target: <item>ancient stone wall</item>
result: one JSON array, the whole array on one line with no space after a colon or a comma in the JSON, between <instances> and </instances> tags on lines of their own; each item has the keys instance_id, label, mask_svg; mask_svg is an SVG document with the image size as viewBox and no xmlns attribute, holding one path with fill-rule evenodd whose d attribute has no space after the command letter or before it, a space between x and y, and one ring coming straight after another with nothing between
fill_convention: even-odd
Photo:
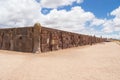
<instances>
[{"instance_id":1,"label":"ancient stone wall","mask_svg":"<svg viewBox=\"0 0 120 80\"><path fill-rule=\"evenodd\" d=\"M41 47L40 45L41 49L41 52L53 51L56 50L69 48L74 47L86 45L91 45L97 43L104 42L105 40L104 38L100 38L93 36L84 35L68 32L59 30L43 27L41 29L41 35L40 33L41 37L41 45L40 43Z\"/></svg>"},{"instance_id":2,"label":"ancient stone wall","mask_svg":"<svg viewBox=\"0 0 120 80\"><path fill-rule=\"evenodd\" d=\"M31 52L38 53L36 52L40 53L43 52L52 51L56 50L69 48L74 47L86 45L91 45L97 43L103 42L107 39L101 38L97 38L99 37L85 35L73 33L59 30L43 27L39 24L38 23L34 25L35 26L20 28L16 28L4 29L0 29L0 49L5 50L9 50L25 52Z\"/></svg>"},{"instance_id":3,"label":"ancient stone wall","mask_svg":"<svg viewBox=\"0 0 120 80\"><path fill-rule=\"evenodd\" d=\"M19 51L28 52L32 52L33 50L33 28L31 27L27 27L25 28L19 28L5 29L0 29L0 49L5 50L10 50Z\"/></svg>"}]
</instances>

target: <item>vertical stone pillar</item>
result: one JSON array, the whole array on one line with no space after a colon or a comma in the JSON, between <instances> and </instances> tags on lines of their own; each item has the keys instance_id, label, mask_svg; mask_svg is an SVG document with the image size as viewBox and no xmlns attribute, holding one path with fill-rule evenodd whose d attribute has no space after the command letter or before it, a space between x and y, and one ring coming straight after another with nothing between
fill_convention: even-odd
<instances>
[{"instance_id":1,"label":"vertical stone pillar","mask_svg":"<svg viewBox=\"0 0 120 80\"><path fill-rule=\"evenodd\" d=\"M14 50L14 49L13 46L14 48L13 44L14 46L13 39L13 35L11 30L9 34L10 38L10 50Z\"/></svg>"},{"instance_id":2,"label":"vertical stone pillar","mask_svg":"<svg viewBox=\"0 0 120 80\"><path fill-rule=\"evenodd\" d=\"M37 22L34 26L33 31L33 52L36 53L41 53L40 42L40 37L41 29L41 25L38 23Z\"/></svg>"}]
</instances>

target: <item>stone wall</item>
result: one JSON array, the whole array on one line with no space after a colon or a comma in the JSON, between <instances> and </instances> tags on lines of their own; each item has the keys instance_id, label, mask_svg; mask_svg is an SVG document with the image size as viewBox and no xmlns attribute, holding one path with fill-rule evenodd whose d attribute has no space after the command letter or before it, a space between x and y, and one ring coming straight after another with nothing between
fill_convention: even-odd
<instances>
[{"instance_id":1,"label":"stone wall","mask_svg":"<svg viewBox=\"0 0 120 80\"><path fill-rule=\"evenodd\" d=\"M41 29L41 35L40 33L41 39L41 44L40 42L41 47L40 45L41 49L41 52L53 51L56 50L69 48L74 47L86 45L91 45L97 43L104 42L106 39L93 36L85 35L74 33L63 31L49 28L43 27Z\"/></svg>"},{"instance_id":2,"label":"stone wall","mask_svg":"<svg viewBox=\"0 0 120 80\"><path fill-rule=\"evenodd\" d=\"M25 52L30 52L39 53L43 52L52 51L56 50L69 48L74 47L86 45L91 45L97 43L103 42L107 39L101 38L97 38L99 37L85 35L73 33L59 30L43 27L39 24L38 23L34 25L35 26L20 28L16 28L4 29L0 29L0 49L5 50L9 50Z\"/></svg>"},{"instance_id":3,"label":"stone wall","mask_svg":"<svg viewBox=\"0 0 120 80\"><path fill-rule=\"evenodd\" d=\"M17 51L28 52L32 52L33 50L33 28L31 27L27 27L25 28L20 28L6 29L0 29L0 49L5 50L12 50Z\"/></svg>"}]
</instances>

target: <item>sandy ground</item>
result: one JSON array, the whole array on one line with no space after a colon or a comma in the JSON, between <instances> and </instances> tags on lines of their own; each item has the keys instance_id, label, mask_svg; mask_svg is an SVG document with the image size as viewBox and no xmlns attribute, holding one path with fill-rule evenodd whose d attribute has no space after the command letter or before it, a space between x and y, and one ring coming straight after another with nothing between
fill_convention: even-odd
<instances>
[{"instance_id":1,"label":"sandy ground","mask_svg":"<svg viewBox=\"0 0 120 80\"><path fill-rule=\"evenodd\" d=\"M10 51L5 51L1 50L0 53L0 80L120 80L120 45L116 44L117 43L109 42L111 43L106 43L98 44L91 46L82 47L74 48L63 50L57 51L41 54L35 54L25 53Z\"/></svg>"}]
</instances>

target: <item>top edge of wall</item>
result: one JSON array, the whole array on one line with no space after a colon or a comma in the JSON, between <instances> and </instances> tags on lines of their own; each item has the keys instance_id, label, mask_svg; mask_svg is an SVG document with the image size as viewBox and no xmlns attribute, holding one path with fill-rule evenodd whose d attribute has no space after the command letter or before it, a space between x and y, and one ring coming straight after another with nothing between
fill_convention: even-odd
<instances>
[{"instance_id":1,"label":"top edge of wall","mask_svg":"<svg viewBox=\"0 0 120 80\"><path fill-rule=\"evenodd\" d=\"M43 26L40 25L42 28L47 29L51 31L56 30L56 31L60 31L64 32L69 33L80 35L87 36L91 36L93 35L87 35L79 33L72 32L63 30L56 29ZM33 28L35 26L26 26L24 27L16 27L4 28L0 28L0 30L4 30L7 29L5 30L12 29L16 29L27 28L31 28L32 27ZM95 36L95 37L96 37L97 36ZM94 37L94 36L93 36L93 37Z\"/></svg>"},{"instance_id":2,"label":"top edge of wall","mask_svg":"<svg viewBox=\"0 0 120 80\"><path fill-rule=\"evenodd\" d=\"M41 27L52 31L55 30L64 32L71 33L79 35L87 36L91 36L93 35L88 35L80 33L71 32L69 31L61 30L53 28L42 26Z\"/></svg>"},{"instance_id":3,"label":"top edge of wall","mask_svg":"<svg viewBox=\"0 0 120 80\"><path fill-rule=\"evenodd\" d=\"M25 28L30 28L34 26L28 26L22 27L24 26L20 27L14 27L4 28L0 28L0 30L9 29L14 29Z\"/></svg>"}]
</instances>

